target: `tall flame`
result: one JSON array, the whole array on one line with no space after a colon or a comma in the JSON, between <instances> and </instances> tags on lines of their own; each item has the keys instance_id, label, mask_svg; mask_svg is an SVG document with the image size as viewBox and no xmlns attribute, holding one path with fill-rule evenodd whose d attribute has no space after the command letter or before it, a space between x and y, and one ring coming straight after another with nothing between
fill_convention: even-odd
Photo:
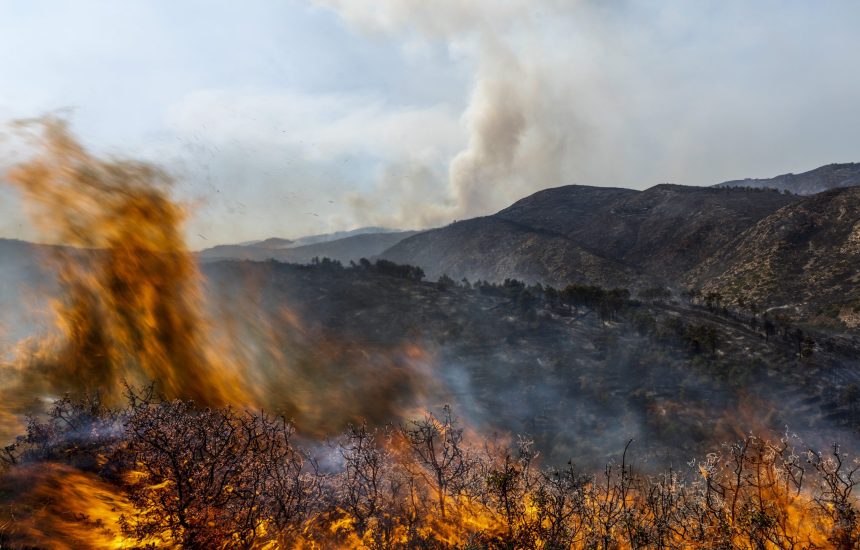
<instances>
[{"instance_id":1,"label":"tall flame","mask_svg":"<svg viewBox=\"0 0 860 550\"><path fill-rule=\"evenodd\" d=\"M139 383L154 379L165 396L192 399L199 404L216 405L247 402L248 397L236 367L214 359L205 342L206 326L203 319L196 266L182 239L181 228L185 212L169 198L170 177L162 170L143 162L97 159L72 137L63 119L47 118L25 124L42 130L34 134L39 149L33 158L9 171L8 179L23 191L36 220L51 241L75 248L61 249L57 256L60 285L65 293L55 306L62 340L53 344L52 353L38 364L45 390L98 389L109 398L120 395L122 382Z\"/></svg>"}]
</instances>

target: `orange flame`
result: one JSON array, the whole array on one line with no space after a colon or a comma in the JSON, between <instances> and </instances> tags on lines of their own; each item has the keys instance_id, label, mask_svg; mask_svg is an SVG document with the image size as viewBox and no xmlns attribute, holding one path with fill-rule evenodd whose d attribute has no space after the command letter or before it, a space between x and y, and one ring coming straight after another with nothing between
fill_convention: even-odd
<instances>
[{"instance_id":1,"label":"orange flame","mask_svg":"<svg viewBox=\"0 0 860 550\"><path fill-rule=\"evenodd\" d=\"M11 547L43 548L54 550L72 550L82 548L105 549L118 549L146 545L148 541L137 541L123 536L119 527L120 516L133 516L135 508L111 485L92 475L70 467L57 464L40 464L16 468L3 479L2 494L13 490L16 496L14 507L4 505L0 510L0 534Z\"/></svg>"},{"instance_id":2,"label":"orange flame","mask_svg":"<svg viewBox=\"0 0 860 550\"><path fill-rule=\"evenodd\" d=\"M47 360L38 360L39 377L29 375L30 383L43 383L45 391L100 390L107 399L120 397L123 381L138 385L154 379L165 396L192 399L201 404L247 403L248 393L235 366L214 359L205 342L206 324L202 316L196 266L181 237L181 226L185 212L167 196L171 180L162 170L142 162L97 159L72 138L64 121L53 117L36 121L41 133L36 136L39 151L33 158L9 171L9 180L23 191L36 220L53 242L77 248L60 250L57 256L60 283L66 294L56 303L57 323L63 339L45 344L53 350Z\"/></svg>"}]
</instances>

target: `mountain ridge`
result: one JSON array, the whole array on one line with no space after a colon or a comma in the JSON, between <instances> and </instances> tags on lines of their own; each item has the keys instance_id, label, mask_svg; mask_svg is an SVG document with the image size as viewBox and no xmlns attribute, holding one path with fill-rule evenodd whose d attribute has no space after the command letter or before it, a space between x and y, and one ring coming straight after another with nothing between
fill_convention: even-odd
<instances>
[{"instance_id":1,"label":"mountain ridge","mask_svg":"<svg viewBox=\"0 0 860 550\"><path fill-rule=\"evenodd\" d=\"M849 187L860 185L860 163L832 163L799 174L789 173L780 175L770 178L750 178L727 181L716 185L715 187L741 187L770 188L802 195L810 195L836 188Z\"/></svg>"},{"instance_id":2,"label":"mountain ridge","mask_svg":"<svg viewBox=\"0 0 860 550\"><path fill-rule=\"evenodd\" d=\"M228 259L261 261L272 260L297 263L306 263L315 257L326 257L346 263L357 261L363 257L375 257L400 240L416 234L416 231L387 231L375 233L373 232L348 234L347 236L325 240L317 240L313 237L306 238L314 241L307 244L294 244L302 242L306 239L296 239L290 246L274 248L256 245L220 245L197 252L197 257L203 261L212 261Z\"/></svg>"},{"instance_id":3,"label":"mountain ridge","mask_svg":"<svg viewBox=\"0 0 860 550\"><path fill-rule=\"evenodd\" d=\"M522 199L493 215L455 223L445 227L427 231L403 240L381 254L382 258L421 266L429 274L494 280L515 277L534 282L561 284L580 282L610 286L639 279L648 284L679 278L679 274L688 270L756 221L798 198L766 190L709 188L662 184L643 191L575 185L543 190ZM566 256L585 263L562 266L552 272L543 260L546 270L502 272L497 266L503 256L509 264L524 265L530 263L526 253L540 247L545 250L554 248L567 251ZM514 233L528 233L529 247L523 246L522 239L509 240ZM517 229L507 234L500 232L502 222L516 225ZM464 234L463 223L470 223L471 235ZM481 257L487 264L480 266Z\"/></svg>"}]
</instances>

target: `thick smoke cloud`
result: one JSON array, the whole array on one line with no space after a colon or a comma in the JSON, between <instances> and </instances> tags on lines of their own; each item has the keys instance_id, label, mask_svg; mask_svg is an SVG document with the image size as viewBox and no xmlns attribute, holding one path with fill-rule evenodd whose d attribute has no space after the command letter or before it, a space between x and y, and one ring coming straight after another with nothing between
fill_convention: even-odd
<instances>
[{"instance_id":1,"label":"thick smoke cloud","mask_svg":"<svg viewBox=\"0 0 860 550\"><path fill-rule=\"evenodd\" d=\"M414 211L422 222L441 224L453 219L491 213L536 190L569 183L644 188L658 183L713 184L739 174L753 177L807 169L830 162L854 160L842 141L825 137L829 128L851 141L842 103L845 89L860 90L860 81L834 68L849 61L837 38L849 30L829 13L806 13L803 7L766 2L753 6L738 1L710 4L627 2L483 1L457 2L316 0L364 36L400 43L406 52L439 49L454 63L466 63L473 71L462 120L466 145L447 162L447 173L435 183L445 194L440 201L431 196ZM386 212L390 224L399 225L410 219L397 212L373 207L394 195L384 172L377 192L353 202L358 218L382 223ZM835 33L814 41L805 34L811 26L832 28ZM814 87L798 79L807 66L819 79ZM406 197L415 193L407 180L399 188ZM825 67L819 61L825 51L829 57Z\"/></svg>"},{"instance_id":2,"label":"thick smoke cloud","mask_svg":"<svg viewBox=\"0 0 860 550\"><path fill-rule=\"evenodd\" d=\"M364 32L394 34L412 32L422 40L441 41L450 49L473 60L475 67L473 90L462 118L468 137L466 145L450 162L447 175L435 185L446 189L444 198L436 202L424 200L423 207L410 202L409 212L425 226L490 212L534 189L536 181L543 187L560 184L566 155L575 148L571 134L577 130L573 117L563 116L566 124L559 126L559 104L552 95L559 90L534 48L534 43L539 40L534 12L526 2L508 2L500 7L486 2L382 2L369 6L364 2L322 1ZM425 187L430 168L418 168L412 172L423 172L426 177L401 181L402 195L413 195L412 187ZM352 204L370 220L381 222L378 213L373 211L374 200L354 198ZM379 196L391 196L390 179L386 170L379 189ZM395 212L388 222L395 225L406 222L410 213Z\"/></svg>"}]
</instances>

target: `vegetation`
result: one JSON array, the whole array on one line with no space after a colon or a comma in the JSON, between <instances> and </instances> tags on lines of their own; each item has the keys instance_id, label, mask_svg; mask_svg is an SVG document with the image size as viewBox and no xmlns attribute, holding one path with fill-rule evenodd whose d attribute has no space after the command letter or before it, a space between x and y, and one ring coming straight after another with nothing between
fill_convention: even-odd
<instances>
[{"instance_id":1,"label":"vegetation","mask_svg":"<svg viewBox=\"0 0 860 550\"><path fill-rule=\"evenodd\" d=\"M82 531L113 532L124 541L116 546L254 547L477 548L684 548L852 547L856 540L853 461L837 449L825 454L812 453L794 439L744 437L734 445L719 446L712 443L737 434L735 423L718 418L738 403L718 404L723 386L755 387L746 381L761 367L735 359L746 346L789 350L795 362L807 364L826 352L826 341L803 329L803 339L816 337L815 354L805 358L796 353L797 330L774 316L757 313L754 330L750 312L705 305L691 293L674 300L663 291L645 301L642 294L578 284L557 288L509 279L501 283L415 280L407 269L362 262L348 267L324 258L309 266L265 265L267 284L289 286L321 316L326 312L311 287L291 284L306 279L329 293L333 319L342 319L350 341L357 341L353 325L380 339L379 325L351 313L367 307L389 307L378 315L398 338L420 324L428 333L409 340L423 343L428 334L495 349L500 341L528 353L534 336L544 351L542 371L516 363L512 373L483 354L475 383L513 409L513 396L502 385L521 386L526 399L543 400L543 388L529 394L528 381L551 375L546 384L569 384L579 403L595 401L584 413L569 414L577 422L600 417L594 429L555 420L563 411L535 409L541 424L527 425L529 437L486 437L459 423L451 410L399 418L396 407L364 423L354 421L327 442L270 411L202 407L186 401L163 400L148 392L129 392L128 407L109 410L97 398L60 400L46 419L31 421L26 437L6 450L7 473L0 482L0 543L5 546L33 545L31 524L47 521L48 503L64 503L59 515ZM612 444L620 460L601 471L578 456L576 468L545 443L566 437L584 447L598 446L628 410L643 410L641 436L626 453ZM109 494L116 517L96 514L89 506L56 495L57 479L42 482L32 471L50 471L60 465L79 493L90 489L68 473L70 469ZM681 469L661 471L652 449L675 444L676 456L694 457L706 446L716 452ZM582 370L572 370L567 354L549 355L546 343L577 337L571 346ZM856 426L855 387L835 396ZM332 371L323 361L311 360L303 378ZM498 405L497 429L512 424ZM21 490L22 471L38 488ZM339 355L335 372L352 373ZM337 402L323 407L334 418ZM720 421L731 425L713 436ZM636 355L624 355L631 341ZM74 541L67 546L97 546Z\"/></svg>"},{"instance_id":2,"label":"vegetation","mask_svg":"<svg viewBox=\"0 0 860 550\"><path fill-rule=\"evenodd\" d=\"M860 541L860 521L855 493L859 465L837 446L824 454L807 449L791 436L770 440L749 436L690 463L689 470L646 475L633 467L634 443L599 473L581 471L573 465L543 467L530 439L492 440L468 434L449 408L395 425L378 427L356 424L332 442L301 447L289 422L276 416L227 408L197 408L190 402L158 400L151 391L131 392L127 408L109 411L94 397L58 400L46 421L31 420L27 434L6 454L7 476L16 469L63 462L97 477L131 503L133 512L123 513L117 525L102 525L143 546L179 544L186 548L333 547L388 548L810 548L854 548ZM18 514L21 530L9 523L0 536L5 548L26 545L26 517L41 503L10 501L4 513ZM83 523L90 510L68 510Z\"/></svg>"}]
</instances>

